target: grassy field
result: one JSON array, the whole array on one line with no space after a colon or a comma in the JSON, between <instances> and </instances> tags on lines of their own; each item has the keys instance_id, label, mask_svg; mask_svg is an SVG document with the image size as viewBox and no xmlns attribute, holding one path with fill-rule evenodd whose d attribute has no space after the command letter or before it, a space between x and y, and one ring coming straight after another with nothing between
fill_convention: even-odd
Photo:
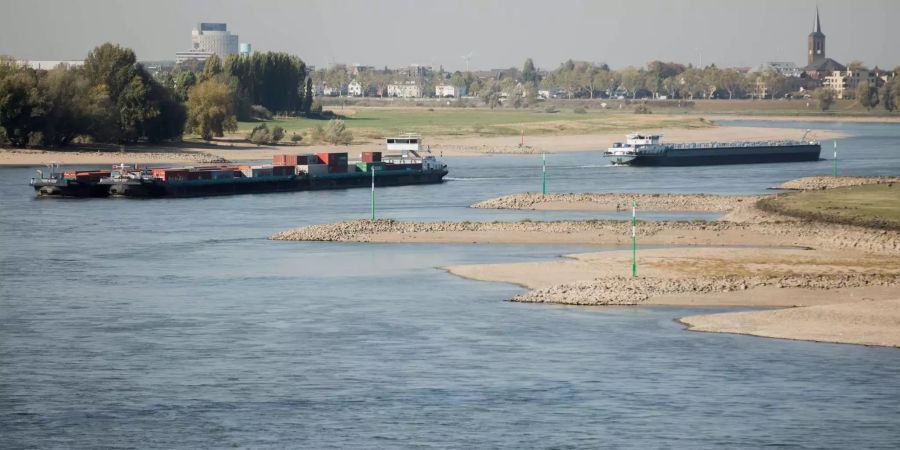
<instances>
[{"instance_id":1,"label":"grassy field","mask_svg":"<svg viewBox=\"0 0 900 450\"><path fill-rule=\"evenodd\" d=\"M414 132L432 136L493 136L518 135L524 130L526 134L585 134L601 132L627 131L652 128L703 128L713 126L696 118L643 115L606 111L589 111L585 113L575 113L571 110L548 113L543 110L529 110L473 108L428 108L422 107L400 108L345 108L335 107L334 112L345 117L345 123L354 133L356 139L377 139L402 132ZM315 126L325 126L328 121L302 118L286 118L267 121L268 127L281 126L289 133L296 132L301 133ZM257 124L253 122L240 122L239 133L246 133Z\"/></svg>"},{"instance_id":2,"label":"grassy field","mask_svg":"<svg viewBox=\"0 0 900 450\"><path fill-rule=\"evenodd\" d=\"M863 226L882 229L900 230L900 185L882 184L875 184L822 190L796 192L763 199L758 203L762 209L801 218L829 222Z\"/></svg>"}]
</instances>

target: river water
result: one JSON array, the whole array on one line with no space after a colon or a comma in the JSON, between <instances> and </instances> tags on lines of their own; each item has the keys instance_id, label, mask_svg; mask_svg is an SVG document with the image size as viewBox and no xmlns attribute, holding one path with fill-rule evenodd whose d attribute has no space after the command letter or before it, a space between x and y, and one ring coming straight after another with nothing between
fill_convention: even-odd
<instances>
[{"instance_id":1,"label":"river water","mask_svg":"<svg viewBox=\"0 0 900 450\"><path fill-rule=\"evenodd\" d=\"M0 167L0 448L286 448L470 448L474 447L753 448L900 448L900 350L687 332L672 319L705 310L655 307L593 308L514 304L502 301L523 290L516 286L459 279L439 268L451 264L534 260L598 248L569 246L367 244L274 242L264 237L290 227L369 216L368 189L172 200L38 200L26 184L35 168ZM540 189L540 156L449 157L450 180L442 185L379 189L378 216L414 220L498 220L625 217L626 214L472 210L468 204L501 194ZM608 167L596 151L549 156L548 186L552 192L597 191L759 193L790 178L831 173L832 162L688 168ZM853 136L839 141L839 172L850 175L897 175L900 171L900 125L758 122L747 126L785 126L790 137L806 128L836 128ZM687 218L712 216L640 212L643 218Z\"/></svg>"}]
</instances>

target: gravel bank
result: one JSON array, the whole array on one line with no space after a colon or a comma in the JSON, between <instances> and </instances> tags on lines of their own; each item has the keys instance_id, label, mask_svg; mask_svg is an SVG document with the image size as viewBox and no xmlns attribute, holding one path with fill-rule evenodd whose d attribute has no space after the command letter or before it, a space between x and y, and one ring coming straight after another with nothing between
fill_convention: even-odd
<instances>
[{"instance_id":1,"label":"gravel bank","mask_svg":"<svg viewBox=\"0 0 900 450\"><path fill-rule=\"evenodd\" d=\"M632 202L636 202L639 210L662 211L723 212L731 210L740 205L758 201L763 196L738 196L699 194L634 194L612 193L566 193L556 194L520 193L495 198L473 204L472 208L533 210L534 209L571 209L572 205L580 205L579 209L592 209L610 211L626 211L632 209Z\"/></svg>"},{"instance_id":2,"label":"gravel bank","mask_svg":"<svg viewBox=\"0 0 900 450\"><path fill-rule=\"evenodd\" d=\"M852 226L799 221L781 221L752 223L721 221L642 221L637 224L641 239L657 237L652 243L682 245L683 241L673 239L679 235L697 235L720 241L720 245L760 245L752 240L752 235L763 235L771 238L768 243L775 243L779 245L795 245L827 249L849 249L882 254L900 254L900 233L886 230L875 230ZM604 220L572 221L466 222L407 222L387 219L377 220L358 220L303 227L278 233L269 238L275 240L300 241L338 241L371 242L377 236L379 242L408 242L410 235L436 233L466 233L489 232L528 233L533 243L553 243L558 241L548 240L554 235L561 234L595 236L593 240L580 243L594 243L603 242L603 238L610 238L608 242L630 235L630 223L626 221ZM729 232L737 238L735 242L725 241Z\"/></svg>"},{"instance_id":3,"label":"gravel bank","mask_svg":"<svg viewBox=\"0 0 900 450\"><path fill-rule=\"evenodd\" d=\"M843 176L838 177L824 176L813 176L792 180L774 187L774 189L799 190L812 190L827 189L868 184L900 183L900 177L881 176L875 177L865 177Z\"/></svg>"},{"instance_id":4,"label":"gravel bank","mask_svg":"<svg viewBox=\"0 0 900 450\"><path fill-rule=\"evenodd\" d=\"M702 294L738 291L767 286L783 288L833 289L871 286L900 286L900 276L892 274L844 274L842 275L822 275L771 277L751 276L747 277L683 278L609 277L571 284L563 284L535 290L513 297L510 301L528 303L553 303L573 305L635 305L644 303L651 298L660 295L689 293Z\"/></svg>"}]
</instances>

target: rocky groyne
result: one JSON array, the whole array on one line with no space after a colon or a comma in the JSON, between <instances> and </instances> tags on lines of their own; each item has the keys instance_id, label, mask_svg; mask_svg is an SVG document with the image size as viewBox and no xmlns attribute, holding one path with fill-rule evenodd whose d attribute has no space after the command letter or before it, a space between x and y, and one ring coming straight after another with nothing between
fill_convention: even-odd
<instances>
[{"instance_id":1,"label":"rocky groyne","mask_svg":"<svg viewBox=\"0 0 900 450\"><path fill-rule=\"evenodd\" d=\"M519 193L487 200L473 204L471 208L504 209L516 209L529 210L544 207L565 209L574 205L584 208L612 211L631 211L633 201L637 203L637 207L641 210L648 211L727 212L740 205L752 203L758 200L763 196L742 196L699 194L658 194L638 193L634 194L612 193L561 193L557 194Z\"/></svg>"},{"instance_id":2,"label":"rocky groyne","mask_svg":"<svg viewBox=\"0 0 900 450\"><path fill-rule=\"evenodd\" d=\"M817 190L871 184L900 183L900 177L882 176L865 177L847 176L840 176L836 177L830 176L812 176L797 179L786 182L774 187L774 189L797 190Z\"/></svg>"},{"instance_id":3,"label":"rocky groyne","mask_svg":"<svg viewBox=\"0 0 900 450\"><path fill-rule=\"evenodd\" d=\"M738 291L768 286L783 288L829 289L871 286L900 286L900 275L892 274L861 274L849 273L845 274L813 275L793 275L777 277L749 276L733 277L685 278L611 277L569 284L563 284L535 290L513 297L510 301L528 303L550 303L593 306L606 305L635 305L645 303L652 297L670 294L706 294Z\"/></svg>"}]
</instances>

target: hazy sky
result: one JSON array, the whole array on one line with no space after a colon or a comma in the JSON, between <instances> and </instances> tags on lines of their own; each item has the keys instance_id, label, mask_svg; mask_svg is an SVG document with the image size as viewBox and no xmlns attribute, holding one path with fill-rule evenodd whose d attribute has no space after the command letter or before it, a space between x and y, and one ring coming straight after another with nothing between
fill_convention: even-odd
<instances>
[{"instance_id":1,"label":"hazy sky","mask_svg":"<svg viewBox=\"0 0 900 450\"><path fill-rule=\"evenodd\" d=\"M382 66L443 64L448 70L466 67L461 56L471 53L471 67L481 69L520 66L526 57L532 57L538 67L552 69L567 58L607 63L614 67L639 66L656 59L686 63L714 63L721 66L754 66L772 59L806 64L806 35L811 31L816 4L820 9L828 56L846 64L855 58L888 69L900 64L897 23L900 18L900 0L622 0L600 1L574 0L465 0L416 1L412 0L353 1L273 0L238 1L188 0L0 0L0 53L31 60L82 59L92 47L109 40L134 49L141 60L173 60L175 52L189 49L191 28L198 22L227 22L228 28L256 50L287 51L298 55L311 65L324 66L333 62Z\"/></svg>"}]
</instances>

